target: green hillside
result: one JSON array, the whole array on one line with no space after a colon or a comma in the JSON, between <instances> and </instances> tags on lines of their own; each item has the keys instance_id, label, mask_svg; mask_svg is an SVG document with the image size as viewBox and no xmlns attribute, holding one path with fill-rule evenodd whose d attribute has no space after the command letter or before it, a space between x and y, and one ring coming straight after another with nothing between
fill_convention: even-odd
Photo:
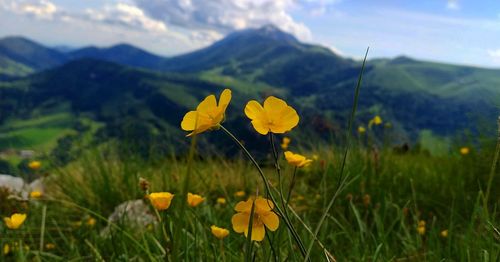
<instances>
[{"instance_id":1,"label":"green hillside","mask_svg":"<svg viewBox=\"0 0 500 262\"><path fill-rule=\"evenodd\" d=\"M306 138L312 135L327 139L340 137L352 105L355 84L361 69L361 62L344 58L323 47L306 44L272 26L236 32L206 48L184 55L168 58L160 57L126 44L108 48L85 48L64 54L22 38L5 38L0 41L0 75L6 76L0 84L0 128L3 132L0 149L30 147L51 150L58 146L58 140L70 136L73 143L76 128L87 130L92 124L80 122L102 123L95 131L95 144L109 140L131 141L132 146L145 147L139 150L145 152L150 144L168 144L170 148L184 147L179 124L184 114L208 94L218 94L226 86L233 90L232 113L228 114L228 124L238 128L246 141L258 138L250 130L248 124L240 125L244 105L250 99L260 99L272 94L284 98L297 108L301 116L302 131L293 136ZM475 134L492 132L495 127L495 120L500 111L500 70L451 65L420 61L405 57L368 61L359 98L359 108L356 125L366 125L374 115L379 115L391 126L392 142L413 144L421 139L425 145L431 139L443 139L468 131ZM50 119L62 115L68 116L69 121L50 125L46 123L47 130L34 137L36 126L13 129L11 124L36 122L46 118ZM386 131L379 130L375 135L382 141ZM34 71L38 73L17 79L11 77L26 75ZM135 136L145 137L139 143ZM43 65L52 69L41 71ZM208 141L214 138L207 136Z\"/></svg>"},{"instance_id":2,"label":"green hillside","mask_svg":"<svg viewBox=\"0 0 500 262\"><path fill-rule=\"evenodd\" d=\"M35 71L31 68L23 64L21 64L10 59L4 56L0 55L0 79L12 76L25 76L29 74L34 72Z\"/></svg>"}]
</instances>

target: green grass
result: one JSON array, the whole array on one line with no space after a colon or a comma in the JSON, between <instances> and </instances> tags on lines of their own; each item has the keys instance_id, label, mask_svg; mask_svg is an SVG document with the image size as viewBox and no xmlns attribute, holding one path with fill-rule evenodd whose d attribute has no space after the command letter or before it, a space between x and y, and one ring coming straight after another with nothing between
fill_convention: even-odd
<instances>
[{"instance_id":1,"label":"green grass","mask_svg":"<svg viewBox=\"0 0 500 262\"><path fill-rule=\"evenodd\" d=\"M243 158L237 157L233 159L206 157L202 160L196 156L190 167L186 159L172 157L158 161L149 161L132 156L119 156L110 145L88 151L70 165L49 170L49 187L43 200L32 200L26 210L29 218L19 231L8 230L1 224L2 244L20 242L30 247L28 252L17 251L4 258L33 259L38 256L46 260L97 259L101 257L108 261L141 259L146 260L164 260L166 252L171 261L215 260L240 261L245 257L245 237L231 230L231 217L235 214L234 205L247 197L235 197L234 192L244 190L248 196L257 193L264 195L262 183L255 169ZM340 194L318 236L319 240L338 261L497 261L500 257L499 235L494 230L500 226L499 203L500 191L493 186L488 214L482 208L481 189L485 187L493 153L493 143L485 143L480 151L473 150L469 155L462 156L456 153L433 156L415 151L395 153L388 149L370 150L357 143L350 152L346 168L349 184ZM342 149L321 145L306 147L315 149L305 152L299 144L308 143L293 140L289 149L309 155L318 155L319 159L307 168L299 170L296 185L290 204L303 222L292 220L306 244L310 243L311 237L304 225L313 228L333 193L340 166ZM111 236L105 237L100 233L107 225L106 219L117 205L125 201L144 198L138 185L140 176L150 181L151 192L168 191L175 194L171 207L162 213L168 236L166 241L159 225L136 230L118 222ZM290 242L288 232L282 220L277 232L267 232L268 238L252 247L256 261L283 260L301 261L299 252ZM207 199L200 206L182 208L185 197L181 191L187 168L191 169L189 191L203 195ZM57 248L39 253L41 214L43 205L47 205L45 243L54 243ZM212 224L230 229L230 235L221 242L212 236L209 229ZM276 187L278 181L275 170L262 159L265 174ZM293 169L280 157L285 186L289 183ZM312 254L312 261L326 261L323 249L315 245ZM417 223L422 220L426 222L424 235L417 233ZM216 204L217 197L227 198L227 205ZM90 217L98 219L95 226L85 225ZM500 183L500 173L497 169L493 185ZM448 230L447 238L440 235L442 230Z\"/></svg>"},{"instance_id":2,"label":"green grass","mask_svg":"<svg viewBox=\"0 0 500 262\"><path fill-rule=\"evenodd\" d=\"M0 130L0 149L36 149L40 151L47 151L54 147L58 139L65 135L72 133L72 131L69 127L74 120L70 114L66 113L59 113L55 114L35 117L25 120L16 119L5 124Z\"/></svg>"}]
</instances>

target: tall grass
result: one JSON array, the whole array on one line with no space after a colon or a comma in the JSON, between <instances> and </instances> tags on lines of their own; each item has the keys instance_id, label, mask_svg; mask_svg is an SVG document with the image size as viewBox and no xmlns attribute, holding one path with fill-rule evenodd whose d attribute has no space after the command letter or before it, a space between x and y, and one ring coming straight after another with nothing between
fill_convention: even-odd
<instances>
[{"instance_id":1,"label":"tall grass","mask_svg":"<svg viewBox=\"0 0 500 262\"><path fill-rule=\"evenodd\" d=\"M143 195L137 184L140 176L150 181L152 191L171 191L177 195L164 216L167 230L177 230L181 219L183 224L175 257L169 256L172 261L214 260L239 261L245 259L245 237L233 232L223 240L216 239L209 231L212 224L230 229L234 204L246 198L233 196L235 192L243 190L249 195L256 193L255 189L264 185L255 178L253 166L241 159L209 158L193 160L189 191L201 194L208 199L200 206L180 209L185 198L181 194L187 159L170 158L156 163L146 162L139 158L118 156L110 147L84 153L77 162L54 171L48 178L50 187L44 199L31 201L26 225L15 231L0 227L0 244L24 246L1 259L31 260L37 257L49 261L78 259L89 260L163 260L173 251L166 248L160 228L153 226L141 230L119 223L114 224L110 235L102 233L115 206L127 200L142 199ZM491 142L465 156L457 153L436 157L417 151L398 153L387 147L377 151L355 144L349 154L349 160L345 166L345 172L355 179L347 185L327 215L318 239L337 261L435 261L445 259L452 261L498 261L500 257L500 244L498 232L500 217L498 211L500 192L496 186L500 182L498 169L494 171L487 217L483 210L482 191L488 183L495 147ZM305 154L318 154L319 158L308 168L298 170L294 192L289 203L304 223L310 227L317 224L333 193L343 159L342 152L322 145L307 145L314 150ZM265 240L252 246L252 255L256 261L301 260L300 252L291 243L283 224L277 232L268 232ZM290 184L294 170L280 157L283 183ZM326 261L327 257L321 246L313 246L311 261ZM310 239L311 235L298 220L292 218L299 235L304 239ZM42 234L44 243L55 243L55 249L39 248ZM420 220L425 221L425 234L419 234L417 228ZM227 205L216 204L217 197L227 198ZM263 172L271 175L274 171L273 166L265 166ZM94 226L86 224L90 217L98 220ZM271 184L278 185L278 178L273 176L269 178ZM449 230L446 238L441 235L443 230ZM44 205L47 213L42 216ZM45 228L41 228L43 218Z\"/></svg>"}]
</instances>

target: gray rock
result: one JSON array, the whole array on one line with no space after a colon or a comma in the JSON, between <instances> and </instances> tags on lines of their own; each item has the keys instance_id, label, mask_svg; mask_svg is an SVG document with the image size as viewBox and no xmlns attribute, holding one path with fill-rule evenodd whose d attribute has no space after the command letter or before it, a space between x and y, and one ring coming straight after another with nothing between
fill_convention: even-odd
<instances>
[{"instance_id":1,"label":"gray rock","mask_svg":"<svg viewBox=\"0 0 500 262\"><path fill-rule=\"evenodd\" d=\"M16 196L20 196L23 199L28 199L29 191L29 187L22 178L16 177L10 175L0 174L0 187L7 188L12 194Z\"/></svg>"},{"instance_id":2,"label":"gray rock","mask_svg":"<svg viewBox=\"0 0 500 262\"><path fill-rule=\"evenodd\" d=\"M136 200L127 201L119 205L115 208L113 213L108 218L109 223L113 223L120 227L124 227L136 231L140 232L146 230L149 225L155 225L157 222L157 218L152 212L148 204L144 200L140 199ZM100 234L104 236L109 236L114 226L108 225Z\"/></svg>"}]
</instances>

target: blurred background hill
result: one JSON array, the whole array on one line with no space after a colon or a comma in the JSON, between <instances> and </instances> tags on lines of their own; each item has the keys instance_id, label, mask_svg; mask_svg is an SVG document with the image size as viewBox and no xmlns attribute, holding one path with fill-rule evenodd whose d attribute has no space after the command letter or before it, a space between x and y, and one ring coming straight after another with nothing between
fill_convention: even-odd
<instances>
[{"instance_id":1,"label":"blurred background hill","mask_svg":"<svg viewBox=\"0 0 500 262\"><path fill-rule=\"evenodd\" d=\"M111 140L132 141L141 136L140 151L148 151L151 145L168 145L168 151L185 147L184 133L178 128L183 115L209 94L218 94L224 87L233 89L233 99L227 117L227 126L238 129L244 141L256 138L248 123L244 122L243 107L248 99L262 100L266 96L272 94L282 97L299 110L301 130L293 136L299 137L313 134L323 139L330 139L338 135L352 106L354 87L361 69L361 61L346 58L322 46L302 43L293 36L269 24L260 28L238 31L205 48L179 56L167 57L159 56L128 44L121 44L103 48L91 46L77 49L48 47L23 37L7 37L0 39L0 131L0 147L3 151L27 149L56 154L70 150L72 144L93 145ZM446 144L456 135L466 130L475 134L493 132L496 124L491 121L499 113L500 93L500 70L422 61L408 57L401 56L393 59L379 59L369 60L365 69L357 125L365 125L374 115L380 115L386 123L384 132L391 132L391 143L396 144L412 144L423 143L432 147L436 139Z\"/></svg>"}]
</instances>

